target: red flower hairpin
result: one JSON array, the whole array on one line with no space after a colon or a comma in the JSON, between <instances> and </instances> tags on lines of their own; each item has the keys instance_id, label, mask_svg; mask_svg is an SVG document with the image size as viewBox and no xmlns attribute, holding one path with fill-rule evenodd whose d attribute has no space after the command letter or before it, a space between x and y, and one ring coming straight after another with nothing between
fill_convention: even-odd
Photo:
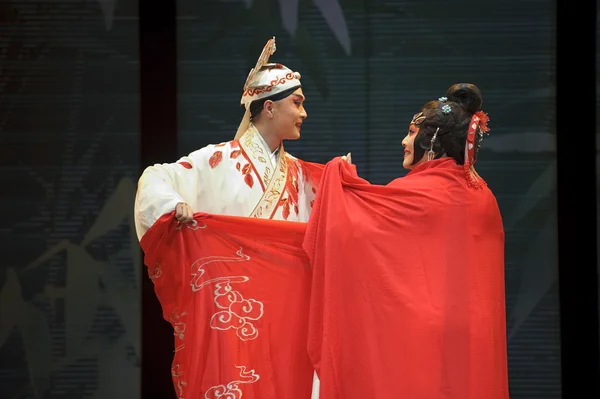
<instances>
[{"instance_id":1,"label":"red flower hairpin","mask_svg":"<svg viewBox=\"0 0 600 399\"><path fill-rule=\"evenodd\" d=\"M479 111L474 114L480 119L479 123L479 127L482 132L486 133L490 131L490 129L487 125L488 121L489 123L489 118L487 114L483 111Z\"/></svg>"}]
</instances>

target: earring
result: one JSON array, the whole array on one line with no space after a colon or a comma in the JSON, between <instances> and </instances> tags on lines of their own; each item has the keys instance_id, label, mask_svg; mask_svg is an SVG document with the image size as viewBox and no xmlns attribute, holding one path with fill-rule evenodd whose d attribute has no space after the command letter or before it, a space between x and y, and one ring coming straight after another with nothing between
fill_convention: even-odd
<instances>
[{"instance_id":1,"label":"earring","mask_svg":"<svg viewBox=\"0 0 600 399\"><path fill-rule=\"evenodd\" d=\"M435 157L435 153L431 150L429 150L427 154L427 161L432 161Z\"/></svg>"},{"instance_id":2,"label":"earring","mask_svg":"<svg viewBox=\"0 0 600 399\"><path fill-rule=\"evenodd\" d=\"M430 161L434 159L435 157L435 153L433 150L433 146L436 140L439 129L439 127L438 127L435 132L430 142L429 150L427 153L427 161Z\"/></svg>"}]
</instances>

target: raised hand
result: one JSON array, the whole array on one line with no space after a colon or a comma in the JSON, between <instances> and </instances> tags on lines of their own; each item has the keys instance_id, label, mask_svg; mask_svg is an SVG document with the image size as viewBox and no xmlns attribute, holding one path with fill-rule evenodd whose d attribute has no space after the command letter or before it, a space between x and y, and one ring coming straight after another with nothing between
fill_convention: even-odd
<instances>
[{"instance_id":1,"label":"raised hand","mask_svg":"<svg viewBox=\"0 0 600 399\"><path fill-rule=\"evenodd\" d=\"M352 164L351 155L350 151L347 155L341 157L342 160L344 160L350 164Z\"/></svg>"},{"instance_id":2,"label":"raised hand","mask_svg":"<svg viewBox=\"0 0 600 399\"><path fill-rule=\"evenodd\" d=\"M190 206L186 203L181 202L176 205L175 212L175 219L183 223L188 223L192 221L194 212Z\"/></svg>"}]
</instances>

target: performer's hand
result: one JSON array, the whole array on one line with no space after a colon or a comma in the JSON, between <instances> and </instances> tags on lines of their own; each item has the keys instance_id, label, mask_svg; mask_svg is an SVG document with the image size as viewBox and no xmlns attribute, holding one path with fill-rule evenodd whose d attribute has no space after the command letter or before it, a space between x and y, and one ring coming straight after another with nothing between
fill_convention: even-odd
<instances>
[{"instance_id":1,"label":"performer's hand","mask_svg":"<svg viewBox=\"0 0 600 399\"><path fill-rule=\"evenodd\" d=\"M346 156L342 156L341 158L350 164L352 164L351 155L350 151Z\"/></svg>"},{"instance_id":2,"label":"performer's hand","mask_svg":"<svg viewBox=\"0 0 600 399\"><path fill-rule=\"evenodd\" d=\"M193 219L193 215L194 213L192 209L188 204L181 202L176 205L175 212L175 219L183 223L188 223L192 221Z\"/></svg>"}]
</instances>

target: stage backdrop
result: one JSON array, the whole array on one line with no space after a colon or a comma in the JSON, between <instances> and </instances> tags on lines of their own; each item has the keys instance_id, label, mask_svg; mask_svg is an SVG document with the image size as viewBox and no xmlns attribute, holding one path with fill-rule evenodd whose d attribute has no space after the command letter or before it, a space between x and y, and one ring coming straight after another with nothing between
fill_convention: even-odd
<instances>
[{"instance_id":1,"label":"stage backdrop","mask_svg":"<svg viewBox=\"0 0 600 399\"><path fill-rule=\"evenodd\" d=\"M560 399L560 348L556 250L557 246L555 189L554 102L555 2L548 0L510 0L502 2L457 1L289 0L208 1L178 0L179 102L179 152L181 156L207 144L232 139L243 113L239 102L246 77L268 38L276 35L277 51L271 59L302 73L308 115L300 141L286 144L289 151L302 159L323 162L351 151L360 175L375 183L386 183L403 174L401 143L411 118L425 101L439 98L453 82L475 82L484 94L484 109L490 116L491 135L486 138L477 169L497 195L506 230L506 281L509 370L511 399Z\"/></svg>"},{"instance_id":2,"label":"stage backdrop","mask_svg":"<svg viewBox=\"0 0 600 399\"><path fill-rule=\"evenodd\" d=\"M139 247L131 226L135 182L139 173L139 86L137 1L24 0L14 1L1 0L0 5L0 180L0 236L2 259L0 266L0 399L69 399L96 398L127 399L139 397L140 339Z\"/></svg>"},{"instance_id":3,"label":"stage backdrop","mask_svg":"<svg viewBox=\"0 0 600 399\"><path fill-rule=\"evenodd\" d=\"M560 359L556 248L554 113L554 1L527 0L484 3L471 0L442 1L304 0L178 0L179 100L179 156L205 145L232 139L242 114L239 102L244 81L268 37L276 36L278 49L273 59L302 72L309 116L300 141L287 144L293 155L319 163L350 151L361 175L375 183L385 183L405 173L401 168L401 141L411 117L425 101L440 97L449 85L463 81L475 82L483 90L485 111L491 116L492 133L485 141L478 168L498 197L507 233L506 265L511 399L560 399ZM3 190L0 199L2 258L0 273L0 399L61 398L131 399L140 397L140 256L131 224L135 185L140 169L139 126L139 76L137 0L5 0L0 2L0 171Z\"/></svg>"},{"instance_id":4,"label":"stage backdrop","mask_svg":"<svg viewBox=\"0 0 600 399\"><path fill-rule=\"evenodd\" d=\"M597 218L596 222L597 228L596 234L597 244L596 248L600 248L600 215L600 196L597 194L600 193L600 180L597 178L600 173L600 118L597 116L600 115L600 90L596 90L596 199L597 203L596 208L597 214ZM600 76L600 29L596 29L596 76ZM598 286L600 286L600 261L597 261L598 279ZM598 314L600 320L600 289L598 292ZM600 13L597 13L596 26L600 26ZM600 334L599 339L600 341Z\"/></svg>"}]
</instances>

